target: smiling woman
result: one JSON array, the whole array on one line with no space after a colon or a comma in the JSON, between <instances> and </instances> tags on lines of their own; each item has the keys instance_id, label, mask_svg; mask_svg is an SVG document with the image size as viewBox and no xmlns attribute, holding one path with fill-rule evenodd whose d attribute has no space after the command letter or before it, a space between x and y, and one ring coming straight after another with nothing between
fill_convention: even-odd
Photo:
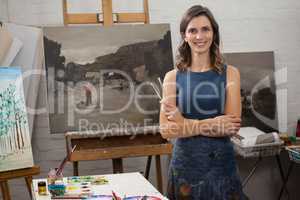
<instances>
[{"instance_id":1,"label":"smiling woman","mask_svg":"<svg viewBox=\"0 0 300 200\"><path fill-rule=\"evenodd\" d=\"M177 59L176 68L166 74L163 85L163 98L161 102L160 123L161 133L164 138L174 138L175 141L172 158L169 170L168 197L171 200L191 199L204 200L241 200L246 199L238 176L233 147L229 138L237 133L241 124L240 77L239 72L235 67L225 64L222 58L219 47L220 39L218 25L208 8L198 5L188 9L182 19L180 26L180 30L182 41L179 47Z\"/></svg>"},{"instance_id":2,"label":"smiling woman","mask_svg":"<svg viewBox=\"0 0 300 200\"><path fill-rule=\"evenodd\" d=\"M204 16L200 16L192 19L188 25L188 26L186 30L184 41L188 43L192 51L192 52L200 54L203 53L208 52L213 40L213 31L210 22L208 18Z\"/></svg>"}]
</instances>

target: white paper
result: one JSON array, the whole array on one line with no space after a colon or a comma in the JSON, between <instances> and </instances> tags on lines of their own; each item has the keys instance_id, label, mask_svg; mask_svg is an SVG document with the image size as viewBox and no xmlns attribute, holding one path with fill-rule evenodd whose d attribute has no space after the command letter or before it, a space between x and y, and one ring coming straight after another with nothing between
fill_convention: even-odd
<instances>
[{"instance_id":1,"label":"white paper","mask_svg":"<svg viewBox=\"0 0 300 200\"><path fill-rule=\"evenodd\" d=\"M13 40L11 33L6 29L4 28L0 28L0 65L2 66L1 64L5 58L12 44Z\"/></svg>"},{"instance_id":2,"label":"white paper","mask_svg":"<svg viewBox=\"0 0 300 200\"><path fill-rule=\"evenodd\" d=\"M11 46L2 63L0 64L3 66L11 66L12 63L17 55L21 49L23 45L23 43L17 38L13 38L13 41Z\"/></svg>"}]
</instances>

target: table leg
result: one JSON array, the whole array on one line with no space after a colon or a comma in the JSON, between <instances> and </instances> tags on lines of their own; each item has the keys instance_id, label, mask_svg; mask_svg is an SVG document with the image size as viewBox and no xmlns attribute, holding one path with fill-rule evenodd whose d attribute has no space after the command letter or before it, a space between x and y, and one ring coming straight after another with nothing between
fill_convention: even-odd
<instances>
[{"instance_id":1,"label":"table leg","mask_svg":"<svg viewBox=\"0 0 300 200\"><path fill-rule=\"evenodd\" d=\"M78 165L78 161L73 161L73 174L74 176L78 176L79 174Z\"/></svg>"},{"instance_id":2,"label":"table leg","mask_svg":"<svg viewBox=\"0 0 300 200\"><path fill-rule=\"evenodd\" d=\"M282 182L284 182L284 178L285 179L283 170L280 159L280 155L276 155L276 158L279 170L281 176ZM285 184L284 189L286 192L289 197L289 193L287 188Z\"/></svg>"},{"instance_id":3,"label":"table leg","mask_svg":"<svg viewBox=\"0 0 300 200\"><path fill-rule=\"evenodd\" d=\"M161 164L160 159L160 155L156 155L155 157L156 161L156 169L157 185L158 189L160 193L163 193L162 179Z\"/></svg>"},{"instance_id":4,"label":"table leg","mask_svg":"<svg viewBox=\"0 0 300 200\"><path fill-rule=\"evenodd\" d=\"M152 156L148 156L147 161L145 175L144 175L147 180L149 179L149 176L151 164Z\"/></svg>"},{"instance_id":5,"label":"table leg","mask_svg":"<svg viewBox=\"0 0 300 200\"><path fill-rule=\"evenodd\" d=\"M29 177L25 177L25 180L29 194L31 199L32 199L32 188L31 190L32 182L32 176L27 176Z\"/></svg>"},{"instance_id":6,"label":"table leg","mask_svg":"<svg viewBox=\"0 0 300 200\"><path fill-rule=\"evenodd\" d=\"M117 158L119 159L112 159L113 163L113 173L123 173L123 163L121 158Z\"/></svg>"},{"instance_id":7,"label":"table leg","mask_svg":"<svg viewBox=\"0 0 300 200\"><path fill-rule=\"evenodd\" d=\"M11 197L10 196L8 182L6 181L1 181L0 184L1 184L1 188L3 200L11 200Z\"/></svg>"},{"instance_id":8,"label":"table leg","mask_svg":"<svg viewBox=\"0 0 300 200\"><path fill-rule=\"evenodd\" d=\"M260 156L253 166L248 176L244 179L242 183L242 187L244 188L254 173L257 168L259 163L262 159L262 157Z\"/></svg>"},{"instance_id":9,"label":"table leg","mask_svg":"<svg viewBox=\"0 0 300 200\"><path fill-rule=\"evenodd\" d=\"M284 179L283 184L280 191L278 198L278 200L280 200L282 196L284 189L285 187L286 189L286 185L289 177L291 173L292 169L294 165L294 162L290 161L290 166L289 164L287 175Z\"/></svg>"}]
</instances>

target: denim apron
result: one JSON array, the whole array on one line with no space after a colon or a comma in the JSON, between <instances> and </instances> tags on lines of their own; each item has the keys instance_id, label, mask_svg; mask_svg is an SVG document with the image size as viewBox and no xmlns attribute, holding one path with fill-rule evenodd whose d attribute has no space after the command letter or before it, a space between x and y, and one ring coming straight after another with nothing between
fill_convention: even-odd
<instances>
[{"instance_id":1,"label":"denim apron","mask_svg":"<svg viewBox=\"0 0 300 200\"><path fill-rule=\"evenodd\" d=\"M229 137L206 137L201 135L184 138L177 138L174 143L174 147L171 161L169 169L167 195L170 200L240 200L245 199L237 170L233 147ZM225 64L223 73L219 73L213 70L204 72L178 71L176 75L177 91L176 103L183 116L189 119L203 119L212 118L224 114L224 108L226 96L226 71L227 67Z\"/></svg>"}]
</instances>

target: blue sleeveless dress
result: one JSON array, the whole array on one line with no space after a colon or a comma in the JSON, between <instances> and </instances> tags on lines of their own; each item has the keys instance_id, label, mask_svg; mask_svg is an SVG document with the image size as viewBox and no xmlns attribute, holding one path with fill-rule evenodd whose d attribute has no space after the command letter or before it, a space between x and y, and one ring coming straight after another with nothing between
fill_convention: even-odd
<instances>
[{"instance_id":1,"label":"blue sleeveless dress","mask_svg":"<svg viewBox=\"0 0 300 200\"><path fill-rule=\"evenodd\" d=\"M169 176L167 192L168 198L172 200L238 200L245 199L237 170L233 147L229 137L216 138L201 136L195 136L184 138L178 138L175 140L172 157L169 170ZM176 75L177 91L177 96L176 103L183 116L190 119L203 119L212 118L224 114L226 78L226 66L224 66L224 72L220 74L213 70L204 72L178 71Z\"/></svg>"}]
</instances>

